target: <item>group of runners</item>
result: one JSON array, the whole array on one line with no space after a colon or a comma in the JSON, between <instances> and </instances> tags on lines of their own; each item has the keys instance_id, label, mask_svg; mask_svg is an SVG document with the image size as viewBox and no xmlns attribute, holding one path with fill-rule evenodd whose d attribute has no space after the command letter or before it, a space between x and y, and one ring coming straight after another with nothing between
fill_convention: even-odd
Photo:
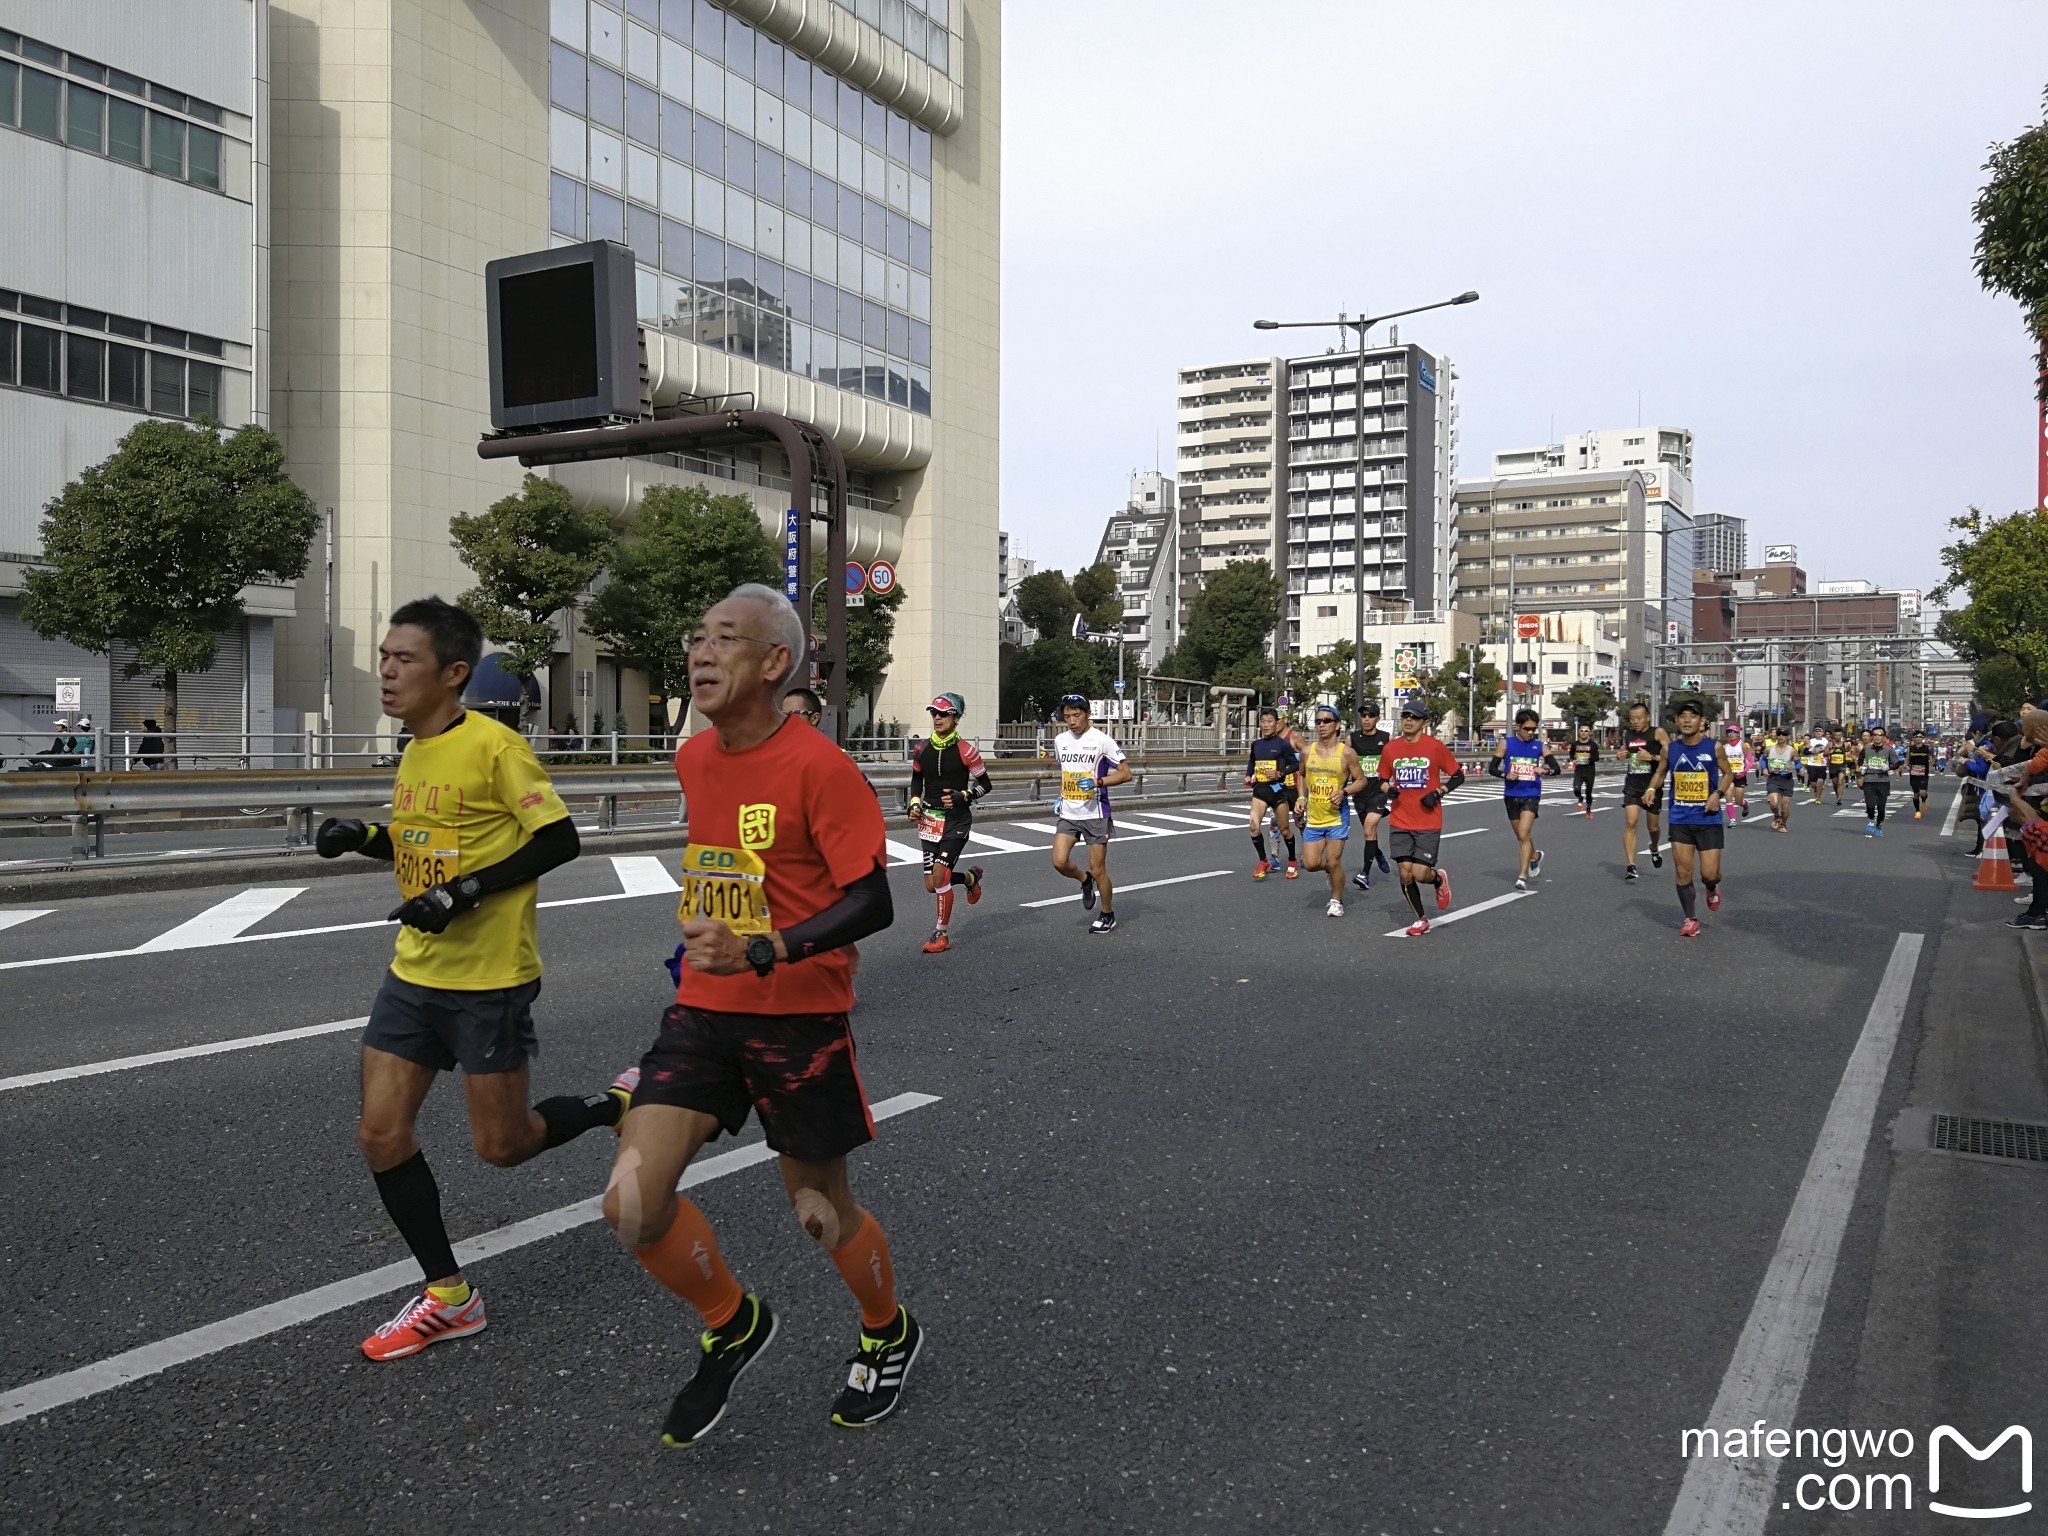
<instances>
[{"instance_id":1,"label":"group of runners","mask_svg":"<svg viewBox=\"0 0 2048 1536\"><path fill-rule=\"evenodd\" d=\"M857 765L822 732L818 697L793 681L806 647L798 613L778 591L750 583L708 610L687 644L690 703L710 725L679 746L674 765L688 811L672 994L639 1061L591 1092L531 1098L535 1003L541 987L536 881L579 856L579 838L560 797L524 737L461 704L484 641L474 617L434 597L400 606L379 649L382 704L407 730L387 823L331 817L318 829L317 852L389 863L398 883L396 951L363 1031L358 1141L387 1214L421 1267L424 1287L360 1345L367 1358L390 1362L486 1328L483 1296L457 1263L416 1119L439 1074L461 1067L473 1146L484 1160L508 1168L596 1130L618 1137L602 1213L634 1260L701 1319L695 1363L661 1425L665 1445L692 1446L719 1422L736 1382L778 1335L776 1309L735 1277L704 1214L677 1187L703 1146L758 1116L799 1229L822 1248L853 1298L859 1330L829 1414L836 1425L864 1428L894 1411L925 1338L899 1297L884 1229L852 1194L846 1156L875 1136L849 1026L860 941L894 921L883 806ZM1309 739L1266 710L1246 762L1257 880L1307 867L1326 876L1328 916L1344 915L1344 854L1355 825L1364 849L1355 887L1396 872L1419 938L1453 902L1440 854L1445 801L1467 778L1419 700L1408 700L1390 734L1368 704L1348 731L1335 707L1317 706ZM1761 757L1780 826L1789 813L1791 738L1713 740L1698 700L1680 700L1670 735L1636 705L1621 738L1629 879L1639 822L1647 821L1653 864L1665 788L1683 936L1697 935L1694 878L1719 908L1723 817ZM911 755L909 803L937 920L926 954L947 951L956 892L979 901L985 872L962 864L977 802L993 788L985 763L959 729L967 701L948 691L930 701L931 731ZM1052 869L1077 883L1092 934L1115 932L1111 791L1132 777L1122 749L1077 694L1063 699ZM1534 835L1543 780L1565 769L1527 710L1490 758L1519 844L1518 890L1542 870ZM1568 744L1576 809L1590 816L1599 748L1585 730ZM1882 732L1856 737L1866 790L1893 752ZM1904 753L1920 813L1931 758L1918 735Z\"/></svg>"}]
</instances>

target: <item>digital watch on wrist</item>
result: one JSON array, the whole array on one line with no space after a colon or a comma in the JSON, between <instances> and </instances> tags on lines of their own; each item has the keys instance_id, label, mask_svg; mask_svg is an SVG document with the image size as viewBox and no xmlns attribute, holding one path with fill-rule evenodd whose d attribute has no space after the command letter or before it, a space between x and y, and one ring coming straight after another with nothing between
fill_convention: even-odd
<instances>
[{"instance_id":1,"label":"digital watch on wrist","mask_svg":"<svg viewBox=\"0 0 2048 1536\"><path fill-rule=\"evenodd\" d=\"M775 948L772 938L759 934L748 941L744 956L757 976L764 978L770 975L776 962Z\"/></svg>"}]
</instances>

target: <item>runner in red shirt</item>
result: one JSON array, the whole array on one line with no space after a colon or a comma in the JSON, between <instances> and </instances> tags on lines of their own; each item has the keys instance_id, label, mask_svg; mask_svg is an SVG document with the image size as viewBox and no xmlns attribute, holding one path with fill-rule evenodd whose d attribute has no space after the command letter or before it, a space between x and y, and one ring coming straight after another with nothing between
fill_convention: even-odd
<instances>
[{"instance_id":1,"label":"runner in red shirt","mask_svg":"<svg viewBox=\"0 0 2048 1536\"><path fill-rule=\"evenodd\" d=\"M1411 937L1430 932L1418 887L1432 884L1438 911L1449 910L1452 890L1447 872L1437 867L1444 796L1462 785L1466 777L1448 748L1428 731L1428 707L1420 698L1410 697L1400 708L1400 736L1382 751L1378 773L1392 801L1388 851L1399 867L1403 891L1416 917L1406 932Z\"/></svg>"},{"instance_id":2,"label":"runner in red shirt","mask_svg":"<svg viewBox=\"0 0 2048 1536\"><path fill-rule=\"evenodd\" d=\"M677 996L642 1067L603 1204L607 1221L655 1278L697 1308L705 1324L696 1374L670 1406L663 1443L693 1445L722 1417L732 1386L775 1337L776 1314L730 1274L702 1211L676 1194L677 1181L704 1143L758 1115L801 1226L825 1248L860 1305L862 1325L848 1384L833 1407L834 1423L860 1428L893 1412L923 1335L896 1298L889 1246L877 1222L851 1195L845 1156L874 1137L849 1026L858 941L893 920L880 806L857 767L825 735L783 714L777 704L805 646L795 608L770 588L749 583L707 612L688 645L691 700L714 728L685 741L675 756L692 839L683 856L682 953Z\"/></svg>"}]
</instances>

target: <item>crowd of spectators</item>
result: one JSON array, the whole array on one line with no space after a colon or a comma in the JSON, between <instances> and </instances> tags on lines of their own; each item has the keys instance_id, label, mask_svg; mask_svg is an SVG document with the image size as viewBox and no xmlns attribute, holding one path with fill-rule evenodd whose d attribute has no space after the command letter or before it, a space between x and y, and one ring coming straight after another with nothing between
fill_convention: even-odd
<instances>
[{"instance_id":1,"label":"crowd of spectators","mask_svg":"<svg viewBox=\"0 0 2048 1536\"><path fill-rule=\"evenodd\" d=\"M2005 844L2016 875L2030 891L2027 909L2008 921L2018 929L2048 929L2048 804L2048 701L2037 701L2024 707L2018 719L1985 722L1957 755L1955 769L1966 785L1957 821L1970 820L1975 832L1971 856L1980 856L1988 839L2005 827Z\"/></svg>"}]
</instances>

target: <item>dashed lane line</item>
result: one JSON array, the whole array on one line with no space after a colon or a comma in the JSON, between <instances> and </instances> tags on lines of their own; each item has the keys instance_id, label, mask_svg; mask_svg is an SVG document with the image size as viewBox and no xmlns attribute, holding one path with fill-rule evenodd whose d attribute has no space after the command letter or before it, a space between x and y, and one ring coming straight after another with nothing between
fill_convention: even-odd
<instances>
[{"instance_id":1,"label":"dashed lane line","mask_svg":"<svg viewBox=\"0 0 2048 1536\"><path fill-rule=\"evenodd\" d=\"M1213 870L1204 872L1159 880L1126 884L1117 882L1112 888L1117 892L1131 892L1231 875L1231 870ZM1037 908L1081 901L1080 893L1019 903L1021 908Z\"/></svg>"},{"instance_id":2,"label":"dashed lane line","mask_svg":"<svg viewBox=\"0 0 2048 1536\"><path fill-rule=\"evenodd\" d=\"M389 1294L414 1289L419 1285L419 1265L408 1258L68 1371L0 1393L0 1426L26 1419ZM595 1196L454 1244L455 1257L464 1267L602 1220L602 1196ZM776 1155L764 1144L758 1143L704 1159L687 1169L677 1187L682 1191L770 1160ZM870 1115L878 1122L939 1101L937 1096L913 1092L898 1095L871 1106Z\"/></svg>"},{"instance_id":3,"label":"dashed lane line","mask_svg":"<svg viewBox=\"0 0 2048 1536\"><path fill-rule=\"evenodd\" d=\"M1456 908L1450 912L1430 917L1432 931L1437 928L1535 895L1536 891L1511 891L1500 896L1468 906ZM1405 927L1387 932L1384 936L1391 938L1407 938Z\"/></svg>"},{"instance_id":4,"label":"dashed lane line","mask_svg":"<svg viewBox=\"0 0 2048 1536\"><path fill-rule=\"evenodd\" d=\"M360 1017L215 1042L0 1078L0 1092L15 1090L179 1061L221 1054L356 1029L366 1025L368 1017Z\"/></svg>"}]
</instances>

